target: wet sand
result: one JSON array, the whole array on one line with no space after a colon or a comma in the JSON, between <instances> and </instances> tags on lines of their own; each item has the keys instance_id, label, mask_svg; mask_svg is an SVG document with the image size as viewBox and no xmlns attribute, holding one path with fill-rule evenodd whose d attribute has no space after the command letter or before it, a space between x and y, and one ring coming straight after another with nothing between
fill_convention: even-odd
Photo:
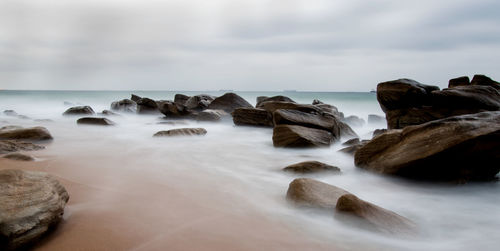
<instances>
[{"instance_id":1,"label":"wet sand","mask_svg":"<svg viewBox=\"0 0 500 251\"><path fill-rule=\"evenodd\" d=\"M35 246L35 250L286 250L339 250L323 240L313 239L302 231L253 209L243 198L239 198L208 182L204 182L203 176L191 175L187 172L168 173L168 179L157 173L121 167L131 162L123 159L123 154L113 157L93 156L58 156L47 150L29 153L41 159L35 162L14 161L0 158L0 169L18 169L44 171L52 174L65 186L70 195L70 199L65 209L64 219L56 230Z\"/></svg>"}]
</instances>

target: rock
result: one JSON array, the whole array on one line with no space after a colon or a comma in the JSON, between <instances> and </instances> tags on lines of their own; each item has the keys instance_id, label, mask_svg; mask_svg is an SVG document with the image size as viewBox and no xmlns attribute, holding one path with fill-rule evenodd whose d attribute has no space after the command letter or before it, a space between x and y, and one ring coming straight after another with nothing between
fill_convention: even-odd
<instances>
[{"instance_id":1,"label":"rock","mask_svg":"<svg viewBox=\"0 0 500 251\"><path fill-rule=\"evenodd\" d=\"M11 153L3 156L3 158L14 160L27 161L35 161L35 158L32 156L20 153Z\"/></svg>"},{"instance_id":2,"label":"rock","mask_svg":"<svg viewBox=\"0 0 500 251\"><path fill-rule=\"evenodd\" d=\"M185 105L186 101L191 97L183 94L175 94L174 98L174 102L177 103L184 105Z\"/></svg>"},{"instance_id":3,"label":"rock","mask_svg":"<svg viewBox=\"0 0 500 251\"><path fill-rule=\"evenodd\" d=\"M491 111L500 110L500 91L490 86L474 85L468 86L460 86L453 88L448 88L441 91L432 93L433 104L433 108L442 109L446 109L446 115L450 114L455 115L463 115L462 111L452 111L455 110L466 110L463 112L472 113L476 113L482 111ZM439 112L443 113L445 112L441 111Z\"/></svg>"},{"instance_id":4,"label":"rock","mask_svg":"<svg viewBox=\"0 0 500 251\"><path fill-rule=\"evenodd\" d=\"M313 179L307 178L299 178L292 181L289 185L288 191L286 196L289 201L293 202L298 206L319 208L328 209L333 209L336 207L337 201L340 197L346 194L349 194L349 192L335 186L330 185Z\"/></svg>"},{"instance_id":5,"label":"rock","mask_svg":"<svg viewBox=\"0 0 500 251\"><path fill-rule=\"evenodd\" d=\"M307 173L329 172L331 172L340 173L340 169L338 167L329 165L318 161L304 161L306 162L302 162L287 166L287 167L283 168L284 171L291 172L306 174Z\"/></svg>"},{"instance_id":6,"label":"rock","mask_svg":"<svg viewBox=\"0 0 500 251\"><path fill-rule=\"evenodd\" d=\"M103 110L101 114L107 116L122 116L118 114L109 110Z\"/></svg>"},{"instance_id":7,"label":"rock","mask_svg":"<svg viewBox=\"0 0 500 251\"><path fill-rule=\"evenodd\" d=\"M160 104L159 107L160 112L162 113L167 117L172 117L174 118L183 117L193 114L187 108L187 107L179 103L174 102L170 101L165 101Z\"/></svg>"},{"instance_id":8,"label":"rock","mask_svg":"<svg viewBox=\"0 0 500 251\"><path fill-rule=\"evenodd\" d=\"M369 114L368 117L368 124L385 124L386 122L386 121L385 117L379 116L380 115Z\"/></svg>"},{"instance_id":9,"label":"rock","mask_svg":"<svg viewBox=\"0 0 500 251\"><path fill-rule=\"evenodd\" d=\"M4 130L0 131L0 139L16 140L29 141L35 141L52 140L53 138L47 129L43 127L33 127L31 128L24 128L18 129Z\"/></svg>"},{"instance_id":10,"label":"rock","mask_svg":"<svg viewBox=\"0 0 500 251\"><path fill-rule=\"evenodd\" d=\"M484 112L481 113L451 117L401 129L391 130L374 138L356 152L355 157L356 166L380 173L398 175L415 179L436 180L492 180L500 169L498 162L500 158L500 112Z\"/></svg>"},{"instance_id":11,"label":"rock","mask_svg":"<svg viewBox=\"0 0 500 251\"><path fill-rule=\"evenodd\" d=\"M0 250L15 250L27 248L59 223L62 218L64 212L64 208L69 198L68 194L64 187L52 176L46 173L20 170L0 170Z\"/></svg>"},{"instance_id":12,"label":"rock","mask_svg":"<svg viewBox=\"0 0 500 251\"><path fill-rule=\"evenodd\" d=\"M18 116L17 112L16 112L13 110L4 110L4 115L9 116Z\"/></svg>"},{"instance_id":13,"label":"rock","mask_svg":"<svg viewBox=\"0 0 500 251\"><path fill-rule=\"evenodd\" d=\"M459 86L465 86L470 85L470 80L468 76L457 77L459 78L450 79L449 82L448 87L451 88Z\"/></svg>"},{"instance_id":14,"label":"rock","mask_svg":"<svg viewBox=\"0 0 500 251\"><path fill-rule=\"evenodd\" d=\"M223 110L216 110L206 109L206 110L199 112L196 117L196 120L201 121L211 121L216 122L214 121L219 121L224 117L230 115Z\"/></svg>"},{"instance_id":15,"label":"rock","mask_svg":"<svg viewBox=\"0 0 500 251\"><path fill-rule=\"evenodd\" d=\"M123 99L123 100L112 102L111 106L111 110L116 111L124 112L135 113L137 109L137 105L135 101L128 99Z\"/></svg>"},{"instance_id":16,"label":"rock","mask_svg":"<svg viewBox=\"0 0 500 251\"><path fill-rule=\"evenodd\" d=\"M322 147L329 146L333 140L333 135L329 132L324 130L311 128L295 125L276 125L273 130L273 145L276 147Z\"/></svg>"},{"instance_id":17,"label":"rock","mask_svg":"<svg viewBox=\"0 0 500 251\"><path fill-rule=\"evenodd\" d=\"M366 223L371 227L384 232L395 233L409 233L414 232L416 225L406 218L386 209L360 199L356 196L352 194L344 194L337 200L336 209L339 212L346 213L356 217Z\"/></svg>"},{"instance_id":18,"label":"rock","mask_svg":"<svg viewBox=\"0 0 500 251\"><path fill-rule=\"evenodd\" d=\"M43 146L37 145L29 142L25 142L14 140L0 140L0 154L19 151L27 151L40 150L46 148Z\"/></svg>"},{"instance_id":19,"label":"rock","mask_svg":"<svg viewBox=\"0 0 500 251\"><path fill-rule=\"evenodd\" d=\"M116 124L112 121L106 118L94 117L84 117L77 120L77 124L82 125L82 124L87 125L96 125L107 126L114 125Z\"/></svg>"},{"instance_id":20,"label":"rock","mask_svg":"<svg viewBox=\"0 0 500 251\"><path fill-rule=\"evenodd\" d=\"M312 103L312 105L316 105L325 104L323 102L317 99L314 99Z\"/></svg>"},{"instance_id":21,"label":"rock","mask_svg":"<svg viewBox=\"0 0 500 251\"><path fill-rule=\"evenodd\" d=\"M380 83L377 87L377 99L383 111L385 112L389 110L399 109L411 107L419 107L425 105L430 105L432 100L429 94L433 91L439 90L439 87L426 85L422 84L410 79L401 79Z\"/></svg>"},{"instance_id":22,"label":"rock","mask_svg":"<svg viewBox=\"0 0 500 251\"><path fill-rule=\"evenodd\" d=\"M474 75L473 79L472 79L470 84L473 85L488 86L493 87L498 90L500 90L500 83L495 81L488 77L484 75Z\"/></svg>"},{"instance_id":23,"label":"rock","mask_svg":"<svg viewBox=\"0 0 500 251\"><path fill-rule=\"evenodd\" d=\"M350 146L359 144L360 143L360 139L358 138L354 138L349 140L348 140L345 142L341 144L345 146Z\"/></svg>"},{"instance_id":24,"label":"rock","mask_svg":"<svg viewBox=\"0 0 500 251\"><path fill-rule=\"evenodd\" d=\"M361 148L362 145L360 144L355 144L357 145L353 145L345 147L339 150L339 152L345 153L350 155L354 155L356 151L360 148Z\"/></svg>"},{"instance_id":25,"label":"rock","mask_svg":"<svg viewBox=\"0 0 500 251\"><path fill-rule=\"evenodd\" d=\"M343 120L343 122L347 123L349 126L358 127L362 127L365 123L365 121L361 118L358 117L354 115L350 115L352 116L345 117Z\"/></svg>"},{"instance_id":26,"label":"rock","mask_svg":"<svg viewBox=\"0 0 500 251\"><path fill-rule=\"evenodd\" d=\"M235 125L245 125L254 126L273 127L273 121L272 114L267 111L263 109L253 108L237 108L232 112L233 121Z\"/></svg>"},{"instance_id":27,"label":"rock","mask_svg":"<svg viewBox=\"0 0 500 251\"><path fill-rule=\"evenodd\" d=\"M236 94L232 93L228 93L216 98L212 101L208 107L208 109L220 109L225 111L228 113L232 113L236 108L245 107L253 107L253 106L241 97Z\"/></svg>"},{"instance_id":28,"label":"rock","mask_svg":"<svg viewBox=\"0 0 500 251\"><path fill-rule=\"evenodd\" d=\"M384 133L388 131L387 129L375 129L372 135L372 139L373 138Z\"/></svg>"},{"instance_id":29,"label":"rock","mask_svg":"<svg viewBox=\"0 0 500 251\"><path fill-rule=\"evenodd\" d=\"M131 94L131 96L130 100L134 102L136 102L140 100L142 98L140 96L133 94Z\"/></svg>"},{"instance_id":30,"label":"rock","mask_svg":"<svg viewBox=\"0 0 500 251\"><path fill-rule=\"evenodd\" d=\"M91 115L96 114L90 106L75 106L77 107L72 107L66 110L63 114L64 115Z\"/></svg>"},{"instance_id":31,"label":"rock","mask_svg":"<svg viewBox=\"0 0 500 251\"><path fill-rule=\"evenodd\" d=\"M187 108L191 110L200 111L206 109L209 105L209 104L216 98L210 95L203 94L190 97L186 100L184 104Z\"/></svg>"},{"instance_id":32,"label":"rock","mask_svg":"<svg viewBox=\"0 0 500 251\"><path fill-rule=\"evenodd\" d=\"M257 101L256 108L261 108L262 103L270 101L277 101L284 102L297 103L290 98L285 96L277 95L279 96L267 97L262 97L262 96L257 98Z\"/></svg>"},{"instance_id":33,"label":"rock","mask_svg":"<svg viewBox=\"0 0 500 251\"><path fill-rule=\"evenodd\" d=\"M141 98L136 102L137 104L137 113L140 114L154 114L159 113L159 110L157 102L151 99L147 98Z\"/></svg>"},{"instance_id":34,"label":"rock","mask_svg":"<svg viewBox=\"0 0 500 251\"><path fill-rule=\"evenodd\" d=\"M160 131L153 135L154 137L171 136L181 136L200 135L204 135L208 132L203 128L178 128L180 129L175 129L164 131Z\"/></svg>"}]
</instances>

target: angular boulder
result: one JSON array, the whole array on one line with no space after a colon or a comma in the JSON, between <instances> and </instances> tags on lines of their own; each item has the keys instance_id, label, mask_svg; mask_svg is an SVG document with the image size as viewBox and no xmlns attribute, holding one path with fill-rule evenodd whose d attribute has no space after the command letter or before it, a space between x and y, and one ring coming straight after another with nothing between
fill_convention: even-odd
<instances>
[{"instance_id":1,"label":"angular boulder","mask_svg":"<svg viewBox=\"0 0 500 251\"><path fill-rule=\"evenodd\" d=\"M62 114L66 116L71 115L91 115L95 114L94 110L89 106L75 106L77 107L72 107L66 110L66 111Z\"/></svg>"},{"instance_id":2,"label":"angular boulder","mask_svg":"<svg viewBox=\"0 0 500 251\"><path fill-rule=\"evenodd\" d=\"M0 250L17 250L27 248L60 222L64 212L64 208L69 198L68 194L64 187L52 176L46 173L18 170L0 170Z\"/></svg>"},{"instance_id":3,"label":"angular boulder","mask_svg":"<svg viewBox=\"0 0 500 251\"><path fill-rule=\"evenodd\" d=\"M82 125L94 125L107 126L114 125L116 124L112 121L106 118L94 117L84 117L77 120L77 124Z\"/></svg>"},{"instance_id":4,"label":"angular boulder","mask_svg":"<svg viewBox=\"0 0 500 251\"><path fill-rule=\"evenodd\" d=\"M425 85L410 79L399 79L397 80L384 82L377 85L377 99L383 111L412 107L419 107L425 105L430 105L432 100L429 95L432 92L440 89L436 86Z\"/></svg>"},{"instance_id":5,"label":"angular boulder","mask_svg":"<svg viewBox=\"0 0 500 251\"><path fill-rule=\"evenodd\" d=\"M219 121L224 117L230 115L223 110L218 110L206 109L206 110L199 112L196 116L196 120L199 121L209 121L214 122Z\"/></svg>"},{"instance_id":6,"label":"angular boulder","mask_svg":"<svg viewBox=\"0 0 500 251\"><path fill-rule=\"evenodd\" d=\"M304 174L316 173L325 172L340 173L340 169L338 167L330 165L317 161L305 161L300 163L292 164L282 169L287 172L292 172Z\"/></svg>"},{"instance_id":7,"label":"angular boulder","mask_svg":"<svg viewBox=\"0 0 500 251\"><path fill-rule=\"evenodd\" d=\"M137 95L133 94L131 94L131 96L130 100L136 102L141 99L141 97Z\"/></svg>"},{"instance_id":8,"label":"angular boulder","mask_svg":"<svg viewBox=\"0 0 500 251\"><path fill-rule=\"evenodd\" d=\"M331 133L325 130L310 128L302 126L294 125L276 125L273 130L273 145L276 147L289 147L293 148L310 147L326 147L330 145L333 140L333 137Z\"/></svg>"},{"instance_id":9,"label":"angular boulder","mask_svg":"<svg viewBox=\"0 0 500 251\"><path fill-rule=\"evenodd\" d=\"M460 77L452 79L449 80L448 88L451 88L459 86L465 86L470 85L470 80L468 76L463 76L461 77Z\"/></svg>"},{"instance_id":10,"label":"angular boulder","mask_svg":"<svg viewBox=\"0 0 500 251\"><path fill-rule=\"evenodd\" d=\"M157 102L149 98L141 98L136 102L137 104L137 113L140 114L155 114L160 112L158 106Z\"/></svg>"},{"instance_id":11,"label":"angular boulder","mask_svg":"<svg viewBox=\"0 0 500 251\"><path fill-rule=\"evenodd\" d=\"M244 99L238 95L234 93L227 93L217 98L216 98L212 101L208 107L208 109L218 109L226 111L228 113L232 113L236 108L247 107L254 107Z\"/></svg>"},{"instance_id":12,"label":"angular boulder","mask_svg":"<svg viewBox=\"0 0 500 251\"><path fill-rule=\"evenodd\" d=\"M200 135L204 135L207 133L206 129L202 128L178 128L180 129L175 129L164 131L160 131L153 135L155 137L174 136L185 136Z\"/></svg>"},{"instance_id":13,"label":"angular boulder","mask_svg":"<svg viewBox=\"0 0 500 251\"><path fill-rule=\"evenodd\" d=\"M473 85L490 86L498 90L500 90L500 83L491 79L492 78L486 77L488 76L477 74L479 75L474 75L472 80L470 84Z\"/></svg>"},{"instance_id":14,"label":"angular boulder","mask_svg":"<svg viewBox=\"0 0 500 251\"><path fill-rule=\"evenodd\" d=\"M272 114L264 109L253 108L249 108L236 108L232 113L233 121L235 125L245 125L254 126L273 127L273 121Z\"/></svg>"},{"instance_id":15,"label":"angular boulder","mask_svg":"<svg viewBox=\"0 0 500 251\"><path fill-rule=\"evenodd\" d=\"M171 117L176 118L191 115L191 111L188 110L187 107L179 103L174 102L170 101L164 101L159 105L159 109L162 114L163 114L167 117Z\"/></svg>"},{"instance_id":16,"label":"angular boulder","mask_svg":"<svg viewBox=\"0 0 500 251\"><path fill-rule=\"evenodd\" d=\"M390 130L374 138L355 152L355 166L385 174L398 175L415 179L436 180L492 180L500 169L498 163L500 159L500 111L458 116L437 120L414 126L409 126L402 129Z\"/></svg>"},{"instance_id":17,"label":"angular boulder","mask_svg":"<svg viewBox=\"0 0 500 251\"><path fill-rule=\"evenodd\" d=\"M52 140L53 138L48 130L44 127L33 127L31 128L24 128L18 129L4 130L0 131L0 139L16 140L29 141L37 141Z\"/></svg>"},{"instance_id":18,"label":"angular boulder","mask_svg":"<svg viewBox=\"0 0 500 251\"><path fill-rule=\"evenodd\" d=\"M182 104L184 105L190 110L200 111L206 109L215 98L216 97L210 96L212 95L200 94L202 95L198 95L190 97Z\"/></svg>"},{"instance_id":19,"label":"angular boulder","mask_svg":"<svg viewBox=\"0 0 500 251\"><path fill-rule=\"evenodd\" d=\"M191 97L183 94L175 94L174 98L174 102L180 104L185 105L186 101Z\"/></svg>"}]
</instances>

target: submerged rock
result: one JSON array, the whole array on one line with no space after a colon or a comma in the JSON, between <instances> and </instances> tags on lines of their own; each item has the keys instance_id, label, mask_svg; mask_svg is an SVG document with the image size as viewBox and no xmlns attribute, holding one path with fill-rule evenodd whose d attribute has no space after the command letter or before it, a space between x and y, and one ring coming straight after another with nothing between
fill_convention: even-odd
<instances>
[{"instance_id":1,"label":"submerged rock","mask_svg":"<svg viewBox=\"0 0 500 251\"><path fill-rule=\"evenodd\" d=\"M386 121L385 117L384 117L377 115L373 114L369 114L368 117L368 124L385 124L386 122Z\"/></svg>"},{"instance_id":2,"label":"submerged rock","mask_svg":"<svg viewBox=\"0 0 500 251\"><path fill-rule=\"evenodd\" d=\"M32 156L20 153L11 153L3 156L3 158L14 160L27 161L33 161L36 159Z\"/></svg>"},{"instance_id":3,"label":"submerged rock","mask_svg":"<svg viewBox=\"0 0 500 251\"><path fill-rule=\"evenodd\" d=\"M46 148L43 146L37 145L29 142L25 142L14 140L0 140L0 154L19 151L27 151L40 150Z\"/></svg>"},{"instance_id":4,"label":"submerged rock","mask_svg":"<svg viewBox=\"0 0 500 251\"><path fill-rule=\"evenodd\" d=\"M118 114L109 110L104 110L100 113L103 115L108 116L120 116L120 114Z\"/></svg>"},{"instance_id":5,"label":"submerged rock","mask_svg":"<svg viewBox=\"0 0 500 251\"><path fill-rule=\"evenodd\" d=\"M276 147L325 147L330 145L333 140L333 135L329 132L324 130L311 128L295 125L276 125L273 130L273 145Z\"/></svg>"},{"instance_id":6,"label":"submerged rock","mask_svg":"<svg viewBox=\"0 0 500 251\"><path fill-rule=\"evenodd\" d=\"M9 116L18 116L17 112L16 112L13 110L5 110L3 111L4 115Z\"/></svg>"},{"instance_id":7,"label":"submerged rock","mask_svg":"<svg viewBox=\"0 0 500 251\"><path fill-rule=\"evenodd\" d=\"M249 108L238 108L233 111L232 115L234 124L237 125L262 126L265 127L273 127L273 121L272 114L267 111L263 109L253 108Z\"/></svg>"},{"instance_id":8,"label":"submerged rock","mask_svg":"<svg viewBox=\"0 0 500 251\"><path fill-rule=\"evenodd\" d=\"M500 169L498 163L500 159L500 111L498 112L487 112L451 117L401 129L388 131L376 137L358 150L355 155L355 164L359 167L381 173L398 175L416 179L443 180L492 180Z\"/></svg>"},{"instance_id":9,"label":"submerged rock","mask_svg":"<svg viewBox=\"0 0 500 251\"><path fill-rule=\"evenodd\" d=\"M202 128L178 128L180 129L175 129L164 131L160 131L153 135L154 137L173 136L183 136L200 135L204 135L207 133L206 129Z\"/></svg>"},{"instance_id":10,"label":"submerged rock","mask_svg":"<svg viewBox=\"0 0 500 251\"><path fill-rule=\"evenodd\" d=\"M234 93L227 93L217 98L216 98L212 101L208 107L208 109L220 109L225 111L228 113L232 113L236 108L245 107L254 107L244 99L238 95Z\"/></svg>"},{"instance_id":11,"label":"submerged rock","mask_svg":"<svg viewBox=\"0 0 500 251\"><path fill-rule=\"evenodd\" d=\"M349 146L356 145L360 143L360 139L358 138L355 138L348 140L341 144L344 146Z\"/></svg>"},{"instance_id":12,"label":"submerged rock","mask_svg":"<svg viewBox=\"0 0 500 251\"><path fill-rule=\"evenodd\" d=\"M66 110L63 114L64 115L91 115L95 114L94 110L89 106L75 106L77 107L72 107Z\"/></svg>"},{"instance_id":13,"label":"submerged rock","mask_svg":"<svg viewBox=\"0 0 500 251\"><path fill-rule=\"evenodd\" d=\"M77 120L77 124L94 125L108 126L116 124L114 122L106 118L92 117L84 117Z\"/></svg>"},{"instance_id":14,"label":"submerged rock","mask_svg":"<svg viewBox=\"0 0 500 251\"><path fill-rule=\"evenodd\" d=\"M64 212L64 208L69 198L68 194L64 187L52 176L46 173L18 170L0 170L0 249L5 250L15 250L25 248L36 241L52 228L56 226L62 218Z\"/></svg>"},{"instance_id":15,"label":"submerged rock","mask_svg":"<svg viewBox=\"0 0 500 251\"><path fill-rule=\"evenodd\" d=\"M123 112L135 113L137 109L137 105L135 101L128 99L123 99L123 100L112 102L111 106L111 110Z\"/></svg>"},{"instance_id":16,"label":"submerged rock","mask_svg":"<svg viewBox=\"0 0 500 251\"><path fill-rule=\"evenodd\" d=\"M349 126L356 127L362 127L365 123L365 121L361 118L358 117L354 115L350 115L352 116L345 117L343 120L343 122L347 123Z\"/></svg>"},{"instance_id":17,"label":"submerged rock","mask_svg":"<svg viewBox=\"0 0 500 251\"><path fill-rule=\"evenodd\" d=\"M308 173L329 172L340 173L340 169L338 167L329 165L318 161L306 161L294 164L293 164L283 168L284 171L291 172L300 173L304 174Z\"/></svg>"},{"instance_id":18,"label":"submerged rock","mask_svg":"<svg viewBox=\"0 0 500 251\"><path fill-rule=\"evenodd\" d=\"M53 138L49 132L45 127L33 127L31 128L25 128L6 130L1 130L0 133L0 139L18 140L27 141L35 141L52 140Z\"/></svg>"}]
</instances>

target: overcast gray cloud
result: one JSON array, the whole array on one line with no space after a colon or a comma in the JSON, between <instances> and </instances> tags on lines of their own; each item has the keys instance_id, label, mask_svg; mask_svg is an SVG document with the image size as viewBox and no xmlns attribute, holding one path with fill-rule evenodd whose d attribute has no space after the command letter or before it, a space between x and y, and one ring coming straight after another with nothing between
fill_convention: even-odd
<instances>
[{"instance_id":1,"label":"overcast gray cloud","mask_svg":"<svg viewBox=\"0 0 500 251\"><path fill-rule=\"evenodd\" d=\"M378 82L403 77L413 78L424 83L446 86L448 78L481 73L500 79L498 68L500 56L500 2L487 0L467 1L462 0L422 1L380 0L375 1L301 0L218 0L120 1L116 0L86 1L42 0L38 1L0 0L0 87L8 89L132 89L211 90L224 89L247 90L280 90L287 89L329 91L366 91L375 87Z\"/></svg>"}]
</instances>

